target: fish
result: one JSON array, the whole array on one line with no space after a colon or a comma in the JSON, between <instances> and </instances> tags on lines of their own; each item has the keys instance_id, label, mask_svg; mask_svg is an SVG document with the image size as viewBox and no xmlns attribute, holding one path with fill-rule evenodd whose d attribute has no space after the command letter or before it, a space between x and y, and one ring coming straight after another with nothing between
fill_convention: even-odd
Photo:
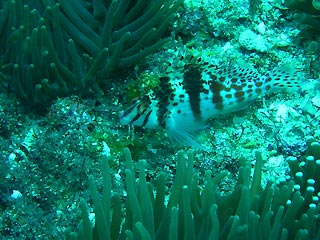
<instances>
[{"instance_id":1,"label":"fish","mask_svg":"<svg viewBox=\"0 0 320 240\"><path fill-rule=\"evenodd\" d=\"M160 77L160 82L158 86L145 95L133 101L132 105L120 113L120 125L133 125L148 129L161 129L165 130L169 137L180 144L197 147L201 146L196 139L197 134L204 129L208 120L227 114L239 111L243 109L255 100L261 96L277 92L281 92L298 93L301 88L302 74L298 71L278 67L264 74L259 73L254 67L245 67L235 64L217 65L201 59L201 57L181 65L178 69L168 72Z\"/></svg>"}]
</instances>

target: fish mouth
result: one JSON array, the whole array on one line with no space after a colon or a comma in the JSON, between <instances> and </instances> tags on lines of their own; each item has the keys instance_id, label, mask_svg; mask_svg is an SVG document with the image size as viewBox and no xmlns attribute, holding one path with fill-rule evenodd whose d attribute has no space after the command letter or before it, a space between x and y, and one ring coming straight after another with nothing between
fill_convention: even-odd
<instances>
[{"instance_id":1,"label":"fish mouth","mask_svg":"<svg viewBox=\"0 0 320 240\"><path fill-rule=\"evenodd\" d=\"M125 112L126 111L122 110L118 112L118 117L119 121L121 124L122 125L126 125L126 122L128 122L127 117L127 115L125 115Z\"/></svg>"}]
</instances>

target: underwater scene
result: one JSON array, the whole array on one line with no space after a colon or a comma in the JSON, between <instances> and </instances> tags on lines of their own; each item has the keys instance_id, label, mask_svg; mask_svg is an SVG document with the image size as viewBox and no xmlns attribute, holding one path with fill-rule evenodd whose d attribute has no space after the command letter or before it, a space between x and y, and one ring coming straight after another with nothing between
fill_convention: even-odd
<instances>
[{"instance_id":1,"label":"underwater scene","mask_svg":"<svg viewBox=\"0 0 320 240\"><path fill-rule=\"evenodd\" d=\"M79 239L178 240L182 239L243 240L316 240L320 237L320 0L52 0L2 0L0 7L0 239Z\"/></svg>"}]
</instances>

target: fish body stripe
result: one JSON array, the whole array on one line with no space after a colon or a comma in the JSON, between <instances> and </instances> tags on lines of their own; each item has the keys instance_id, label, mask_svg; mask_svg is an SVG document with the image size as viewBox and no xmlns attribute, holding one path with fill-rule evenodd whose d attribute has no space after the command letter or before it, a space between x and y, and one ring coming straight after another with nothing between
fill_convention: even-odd
<instances>
[{"instance_id":1,"label":"fish body stripe","mask_svg":"<svg viewBox=\"0 0 320 240\"><path fill-rule=\"evenodd\" d=\"M200 97L200 93L203 93L204 91L203 83L201 75L201 69L192 67L190 65L186 65L185 70L185 72L183 76L183 86L185 87L186 93L189 97L190 105L193 115L196 121L200 121L201 119L201 113L200 104L201 100Z\"/></svg>"},{"instance_id":2,"label":"fish body stripe","mask_svg":"<svg viewBox=\"0 0 320 240\"><path fill-rule=\"evenodd\" d=\"M161 77L160 80L160 85L157 87L159 88L155 93L155 97L158 101L158 111L157 113L159 125L163 128L167 127L166 126L166 117L168 116L169 112L168 105L169 107L170 102L174 95L174 90L171 85L169 77Z\"/></svg>"}]
</instances>

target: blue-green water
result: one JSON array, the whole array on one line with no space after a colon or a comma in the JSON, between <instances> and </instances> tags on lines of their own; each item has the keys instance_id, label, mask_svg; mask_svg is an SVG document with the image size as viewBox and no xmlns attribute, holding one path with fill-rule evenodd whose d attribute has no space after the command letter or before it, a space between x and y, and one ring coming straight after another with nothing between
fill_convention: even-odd
<instances>
[{"instance_id":1,"label":"blue-green water","mask_svg":"<svg viewBox=\"0 0 320 240\"><path fill-rule=\"evenodd\" d=\"M172 37L163 45L133 66L118 67L115 71L99 77L99 91L92 85L82 87L80 93L72 87L57 98L54 94L46 95L46 88L39 102L30 99L34 94L24 96L15 79L22 79L23 89L29 92L30 77L37 77L44 72L47 54L42 55L38 69L20 70L31 62L23 60L36 58L30 49L38 47L19 44L20 40L27 44L29 40L19 38L19 34L12 34L9 38L4 35L9 33L6 27L14 21L22 21L21 25L28 25L16 15L4 21L7 1L0 4L1 15L0 20L1 42L0 71L1 75L0 116L0 165L0 233L1 239L64 239L66 229L76 231L82 218L79 207L80 198L88 202L89 210L93 214L93 205L88 189L88 176L93 175L101 192L102 171L101 162L102 156L108 156L112 180L112 191L118 192L124 202L126 197L124 180L126 165L123 156L123 149L129 147L135 164L139 159L147 160L147 180L154 184L157 173L164 171L167 175L167 188L171 187L176 172L175 165L177 151L182 151L186 154L190 148L173 141L167 136L165 130L150 130L137 127L120 126L119 113L128 107L132 99L146 93L156 85L159 77L172 66L179 65L180 57L190 55L207 59L220 66L231 64L254 68L264 75L278 67L303 72L302 88L296 92L274 94L261 97L245 108L240 107L238 112L221 116L208 121L203 129L197 136L197 141L207 149L193 149L195 158L193 171L200 175L200 187L203 183L203 176L206 170L211 170L214 177L223 170L228 173L218 188L223 195L233 191L239 171L239 161L243 158L250 162L253 171L256 151L260 151L263 157L262 184L263 188L269 180L276 184L290 178L288 160L294 157L303 160L308 153L307 148L310 141L319 141L319 111L320 105L319 80L320 69L319 50L319 30L315 27L319 20L319 12L311 6L311 1L306 1L306 9L297 6L288 8L279 1L190 1L185 0L184 5L179 8L162 37ZM76 46L82 62L76 63L59 55L61 62L72 69L78 64L82 65L81 73L73 72L76 78L85 72L94 59L81 54L91 55L90 50ZM14 42L26 50L17 63L11 59L17 59L7 51ZM45 7L35 1L27 1L23 10L16 10L17 14ZM46 76L65 79L66 76L57 76L52 66ZM91 10L92 1L81 1L87 10ZM104 26L90 25L96 32ZM315 204L319 207L318 198L319 194L315 191ZM56 40L58 33L53 31L50 36ZM13 5L19 6L22 1L11 1ZM58 80L50 89L56 89ZM104 95L99 94L100 89L104 91ZM65 52L70 57L70 49ZM42 82L42 90L47 85ZM18 69L14 64L20 64Z\"/></svg>"}]
</instances>

